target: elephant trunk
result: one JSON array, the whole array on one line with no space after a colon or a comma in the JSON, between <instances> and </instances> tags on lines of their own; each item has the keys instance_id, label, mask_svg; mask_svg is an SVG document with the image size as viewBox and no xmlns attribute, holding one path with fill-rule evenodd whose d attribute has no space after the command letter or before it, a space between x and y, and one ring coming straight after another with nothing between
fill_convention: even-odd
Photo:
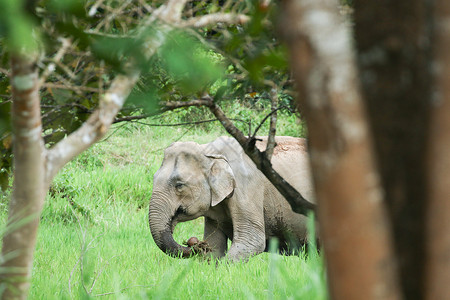
<instances>
[{"instance_id":1,"label":"elephant trunk","mask_svg":"<svg viewBox=\"0 0 450 300\"><path fill-rule=\"evenodd\" d=\"M182 246L175 241L173 237L173 220L176 210L172 208L169 201L164 201L165 197L154 192L150 201L149 210L149 224L152 236L155 242L160 249L167 254L174 257L181 257L185 258L189 257L193 254L191 248Z\"/></svg>"}]
</instances>

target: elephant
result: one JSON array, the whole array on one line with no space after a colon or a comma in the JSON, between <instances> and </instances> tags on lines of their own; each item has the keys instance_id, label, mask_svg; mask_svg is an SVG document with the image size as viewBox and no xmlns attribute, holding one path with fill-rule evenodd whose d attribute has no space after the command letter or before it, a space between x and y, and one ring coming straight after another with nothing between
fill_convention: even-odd
<instances>
[{"instance_id":1,"label":"elephant","mask_svg":"<svg viewBox=\"0 0 450 300\"><path fill-rule=\"evenodd\" d=\"M233 261L245 260L252 256L268 250L268 243L271 238L278 238L281 251L297 249L305 244L307 237L307 217L293 212L289 204L285 199L257 168L234 138L228 137L220 137L206 145L193 142L176 142L165 149L162 164L154 175L153 190L149 206L149 225L153 239L161 250L174 257L190 257L193 252L191 248L180 245L173 239L173 231L177 223L192 220L204 215L204 239L211 248L213 257L229 259ZM271 161L274 168L281 176L301 193L303 197L314 203L314 195L311 179L306 140L302 138L278 136ZM260 136L255 144L259 149L264 150L268 139ZM232 240L230 248L227 252L228 240Z\"/></svg>"}]
</instances>

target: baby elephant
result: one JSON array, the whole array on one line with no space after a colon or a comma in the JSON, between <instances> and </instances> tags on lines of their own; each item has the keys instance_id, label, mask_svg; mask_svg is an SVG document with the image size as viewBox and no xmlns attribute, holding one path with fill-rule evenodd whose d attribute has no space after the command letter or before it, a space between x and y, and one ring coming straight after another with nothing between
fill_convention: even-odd
<instances>
[{"instance_id":1,"label":"baby elephant","mask_svg":"<svg viewBox=\"0 0 450 300\"><path fill-rule=\"evenodd\" d=\"M149 223L153 238L160 249L170 255L188 257L192 254L191 248L179 245L173 238L173 230L177 223L192 220L201 216L205 216L204 238L213 251L214 258L226 256L233 261L244 259L267 250L269 238L278 237L281 250L293 250L303 245L307 239L306 217L293 212L289 204L248 158L241 147L232 137L221 137L210 143L201 145L193 142L176 142L166 149L161 167L154 175L154 185L149 207ZM313 193L305 139L289 137L276 137L277 146L273 152L272 163L275 170L308 200L313 200ZM264 151L267 141L265 137L256 143L258 148ZM232 241L231 248L227 251L227 239Z\"/></svg>"}]
</instances>

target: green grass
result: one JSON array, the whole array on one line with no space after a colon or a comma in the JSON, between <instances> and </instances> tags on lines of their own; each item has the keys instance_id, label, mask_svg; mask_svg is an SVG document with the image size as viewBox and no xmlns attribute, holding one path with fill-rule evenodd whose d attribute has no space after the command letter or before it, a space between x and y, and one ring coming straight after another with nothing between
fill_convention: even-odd
<instances>
[{"instance_id":1,"label":"green grass","mask_svg":"<svg viewBox=\"0 0 450 300\"><path fill-rule=\"evenodd\" d=\"M176 140L192 140L202 143L208 142L225 133L218 123L192 127L150 127L134 124L116 125L111 136L97 144L68 164L55 178L42 213L33 269L32 285L29 299L88 299L99 295L109 299L326 299L325 277L322 257L315 252L306 257L302 254L289 257L266 253L253 257L246 263L229 264L224 262L210 263L199 258L184 259L174 259L161 252L153 242L148 225L147 211L152 189L152 177L160 165L164 148ZM203 219L179 224L174 233L175 239L180 243L192 236L203 237ZM280 122L279 135L300 132L300 126L287 116ZM164 116L163 122L182 122L180 115L170 114ZM5 209L4 198L0 207L4 219ZM183 118L189 119L192 112L187 111ZM256 118L249 114L248 118Z\"/></svg>"}]
</instances>

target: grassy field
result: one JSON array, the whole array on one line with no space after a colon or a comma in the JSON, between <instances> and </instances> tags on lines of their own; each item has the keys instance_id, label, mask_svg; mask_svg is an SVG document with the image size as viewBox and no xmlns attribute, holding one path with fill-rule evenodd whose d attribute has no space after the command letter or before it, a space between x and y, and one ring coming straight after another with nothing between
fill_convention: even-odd
<instances>
[{"instance_id":1,"label":"grassy field","mask_svg":"<svg viewBox=\"0 0 450 300\"><path fill-rule=\"evenodd\" d=\"M153 241L148 226L148 202L151 195L153 174L160 166L163 150L175 140L191 140L203 143L214 140L217 136L225 134L217 123L184 127L151 127L139 124L116 125L110 136L72 161L59 173L50 190L42 216L34 264L30 299L88 299L93 297L112 299L326 299L325 278L322 258L316 253L289 257L265 253L252 258L246 263L209 263L198 258L184 260L171 258L159 250ZM192 236L203 237L203 219L179 224L175 230L175 239L180 243ZM293 135L300 132L301 125L296 123L293 116L280 119L279 134ZM173 120L181 123L182 117L168 114L162 122ZM2 199L2 214L5 215L5 199ZM146 120L150 123L161 122L157 120ZM253 116L235 116L242 118Z\"/></svg>"}]
</instances>

